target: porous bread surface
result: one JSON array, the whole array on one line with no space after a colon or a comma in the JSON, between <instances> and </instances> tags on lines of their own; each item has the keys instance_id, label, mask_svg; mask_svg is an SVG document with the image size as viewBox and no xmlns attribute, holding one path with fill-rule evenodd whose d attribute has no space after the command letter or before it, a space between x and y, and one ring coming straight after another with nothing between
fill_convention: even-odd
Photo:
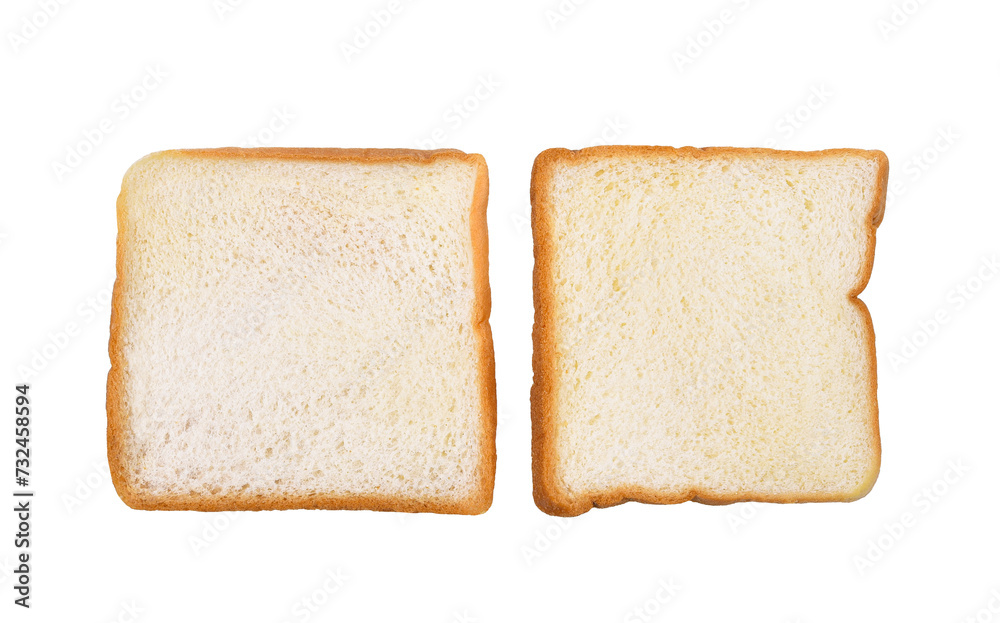
<instances>
[{"instance_id":1,"label":"porous bread surface","mask_svg":"<svg viewBox=\"0 0 1000 623\"><path fill-rule=\"evenodd\" d=\"M532 395L535 498L542 510L566 516L631 500L666 503L694 499L703 502L849 500L863 496L873 485L880 463L875 377L874 336L866 307L855 297L870 276L875 232L884 204L887 163L882 153L850 150L805 153L731 149L611 148L578 151L552 150L539 155L533 176L533 226L536 242L535 384Z\"/></svg>"},{"instance_id":2,"label":"porous bread surface","mask_svg":"<svg viewBox=\"0 0 1000 623\"><path fill-rule=\"evenodd\" d=\"M126 175L119 204L119 277L115 291L109 383L109 456L122 499L136 508L254 509L308 507L477 513L486 510L492 498L495 416L488 291L485 279L485 162L460 152L210 151L160 152L138 161Z\"/></svg>"}]
</instances>

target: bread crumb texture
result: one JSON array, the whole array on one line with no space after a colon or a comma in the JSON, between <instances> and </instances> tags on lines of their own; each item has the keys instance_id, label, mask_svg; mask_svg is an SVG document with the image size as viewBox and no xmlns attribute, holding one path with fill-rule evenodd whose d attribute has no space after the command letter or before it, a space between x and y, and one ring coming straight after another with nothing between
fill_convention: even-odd
<instances>
[{"instance_id":1,"label":"bread crumb texture","mask_svg":"<svg viewBox=\"0 0 1000 623\"><path fill-rule=\"evenodd\" d=\"M874 341L869 313L855 296L865 285L871 270L875 228L881 218L887 165L882 153L851 150L803 153L732 149L602 148L573 152L555 149L539 156L532 183L536 249L536 380L533 396L536 498L543 510L567 516L629 500L664 503L694 500L713 503L753 500L784 502L857 499L871 488L879 467Z\"/></svg>"},{"instance_id":2,"label":"bread crumb texture","mask_svg":"<svg viewBox=\"0 0 1000 623\"><path fill-rule=\"evenodd\" d=\"M482 513L492 497L493 409L481 388L494 380L483 364L485 317L478 318L472 225L481 158L450 151L435 157L404 151L400 157L285 157L278 149L259 155L236 150L160 152L140 160L126 174L119 203L119 274L115 292L109 398L109 455L120 495L136 508L252 509L308 507Z\"/></svg>"}]
</instances>

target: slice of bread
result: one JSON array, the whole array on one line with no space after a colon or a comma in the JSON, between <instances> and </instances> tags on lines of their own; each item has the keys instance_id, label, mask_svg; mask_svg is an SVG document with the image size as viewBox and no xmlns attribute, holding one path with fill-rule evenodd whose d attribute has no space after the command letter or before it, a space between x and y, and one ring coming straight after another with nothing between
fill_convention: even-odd
<instances>
[{"instance_id":1,"label":"slice of bread","mask_svg":"<svg viewBox=\"0 0 1000 623\"><path fill-rule=\"evenodd\" d=\"M535 503L547 513L569 516L631 500L650 503L764 501L777 502L848 501L863 497L874 484L880 465L873 327L866 306L856 298L867 283L872 267L876 230L884 211L888 166L883 152L855 150L804 152L725 148L610 147L544 151L534 163L531 192L535 261L534 383L531 396Z\"/></svg>"},{"instance_id":2,"label":"slice of bread","mask_svg":"<svg viewBox=\"0 0 1000 623\"><path fill-rule=\"evenodd\" d=\"M487 167L482 157L451 150L220 149L161 152L143 158L126 173L118 203L118 253L109 349L112 365L108 382L108 453L115 487L126 504L141 509L246 510L306 508L482 513L491 505L494 479L496 402L487 263Z\"/></svg>"}]
</instances>

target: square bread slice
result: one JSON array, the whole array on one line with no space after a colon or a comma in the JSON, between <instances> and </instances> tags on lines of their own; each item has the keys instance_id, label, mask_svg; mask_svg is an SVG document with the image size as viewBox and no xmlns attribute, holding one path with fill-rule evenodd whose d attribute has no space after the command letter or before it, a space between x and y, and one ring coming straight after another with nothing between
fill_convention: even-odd
<instances>
[{"instance_id":1,"label":"square bread slice","mask_svg":"<svg viewBox=\"0 0 1000 623\"><path fill-rule=\"evenodd\" d=\"M108 380L108 453L115 488L127 505L141 509L248 510L306 508L481 513L491 505L494 484L496 403L487 260L487 168L482 156L451 150L221 149L160 152L141 159L126 173L118 203L118 248L109 351L112 364Z\"/></svg>"},{"instance_id":2,"label":"square bread slice","mask_svg":"<svg viewBox=\"0 0 1000 623\"><path fill-rule=\"evenodd\" d=\"M609 147L570 151L558 148L540 153L534 165L531 194L535 257L532 410L534 495L538 507L551 514L570 516L632 500L650 503L765 501L773 502L848 501L863 497L875 483L880 463L873 328L867 308L858 298L871 273L876 230L884 211L888 166L883 152L855 150L800 152L729 148Z\"/></svg>"}]
</instances>

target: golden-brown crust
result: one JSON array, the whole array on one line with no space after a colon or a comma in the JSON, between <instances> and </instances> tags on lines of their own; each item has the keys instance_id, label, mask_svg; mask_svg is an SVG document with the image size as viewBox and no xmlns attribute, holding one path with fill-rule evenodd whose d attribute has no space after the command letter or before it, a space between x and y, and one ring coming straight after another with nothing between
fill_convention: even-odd
<instances>
[{"instance_id":1,"label":"golden-brown crust","mask_svg":"<svg viewBox=\"0 0 1000 623\"><path fill-rule=\"evenodd\" d=\"M551 212L547 205L547 190L552 176L552 164L565 154L566 150L550 149L539 154L533 165L530 190L531 220L534 253L533 294L535 317L532 335L533 343L532 361L534 378L530 394L530 405L532 436L533 497L537 506L547 514L568 516L582 513L561 492L557 486L554 440L551 429L556 388L554 370L557 364L552 322L554 316L553 299L551 237Z\"/></svg>"},{"instance_id":2,"label":"golden-brown crust","mask_svg":"<svg viewBox=\"0 0 1000 623\"><path fill-rule=\"evenodd\" d=\"M116 278L113 288L109 344L109 354L111 366L108 375L108 380L106 404L108 416L107 439L109 467L113 484L122 500L132 508L140 508L141 496L125 477L123 445L124 443L121 418L125 412L123 403L124 393L122 388L124 373L121 351L121 323L123 316L122 308L126 278L124 256L124 229L128 199L124 181L117 202L117 218L118 230L116 246Z\"/></svg>"},{"instance_id":3,"label":"golden-brown crust","mask_svg":"<svg viewBox=\"0 0 1000 623\"><path fill-rule=\"evenodd\" d=\"M654 504L670 504L692 501L715 506L747 501L785 503L838 501L845 502L861 498L871 490L878 475L881 457L876 395L877 383L874 328L867 307L858 297L870 278L874 260L875 231L884 216L888 178L888 160L883 152L854 149L834 149L806 152L751 148L713 147L708 148L644 146L597 146L575 151L559 148L545 150L537 156L533 166L531 184L531 220L534 244L533 294L535 313L533 333L533 381L531 398L533 495L538 508L552 516L577 516L593 508L605 508L631 501ZM705 158L727 155L753 155L795 159L811 159L842 155L874 159L878 167L876 187L869 214L868 247L859 282L848 294L851 303L856 306L866 326L872 411L870 423L874 452L871 470L855 490L846 496L819 492L812 494L762 494L749 491L730 496L696 488L679 495L638 486L598 492L588 496L570 497L558 485L558 468L553 427L556 384L555 375L557 353L554 334L554 287L551 279L552 249L551 212L547 197L554 165L561 161L624 156L660 156L664 155Z\"/></svg>"},{"instance_id":4,"label":"golden-brown crust","mask_svg":"<svg viewBox=\"0 0 1000 623\"><path fill-rule=\"evenodd\" d=\"M223 148L170 150L155 153L151 156L167 156L176 154L221 159L231 159L235 158L251 160L268 159L291 160L346 161L366 163L393 162L415 162L428 163L441 158L455 159L478 165L485 162L479 154L470 154L454 149L421 150L404 148L252 148L227 147Z\"/></svg>"},{"instance_id":5,"label":"golden-brown crust","mask_svg":"<svg viewBox=\"0 0 1000 623\"><path fill-rule=\"evenodd\" d=\"M481 447L480 488L478 497L470 501L467 512L477 514L487 511L492 503L495 478L496 458L495 442L497 419L497 409L494 350L489 319L491 308L491 294L488 275L488 234L487 227L488 171L485 160L481 155L473 154L472 158L476 160L478 167L470 220L473 251L473 261L475 300L473 323L479 342L481 386L480 397L484 410L483 437Z\"/></svg>"},{"instance_id":6,"label":"golden-brown crust","mask_svg":"<svg viewBox=\"0 0 1000 623\"><path fill-rule=\"evenodd\" d=\"M207 497L184 494L155 495L143 491L132 483L126 471L124 419L127 415L124 390L124 373L121 343L123 308L129 284L125 242L128 201L127 173L117 203L118 228L116 270L117 276L113 290L109 348L111 364L107 386L108 456L112 481L120 498L131 508L143 510L251 511L297 509L360 510L461 514L481 514L492 505L495 476L496 391L493 344L489 320L491 301L488 273L488 238L486 214L488 199L488 172L485 160L481 155L446 149L427 151L408 149L270 148L221 148L216 149L174 150L151 154L145 158L178 155L218 158L348 161L362 163L393 162L429 163L439 159L453 159L469 163L476 168L476 177L470 212L470 230L473 252L474 307L472 319L479 347L480 398L483 411L478 488L467 500L446 501L373 495L227 495Z\"/></svg>"}]
</instances>

